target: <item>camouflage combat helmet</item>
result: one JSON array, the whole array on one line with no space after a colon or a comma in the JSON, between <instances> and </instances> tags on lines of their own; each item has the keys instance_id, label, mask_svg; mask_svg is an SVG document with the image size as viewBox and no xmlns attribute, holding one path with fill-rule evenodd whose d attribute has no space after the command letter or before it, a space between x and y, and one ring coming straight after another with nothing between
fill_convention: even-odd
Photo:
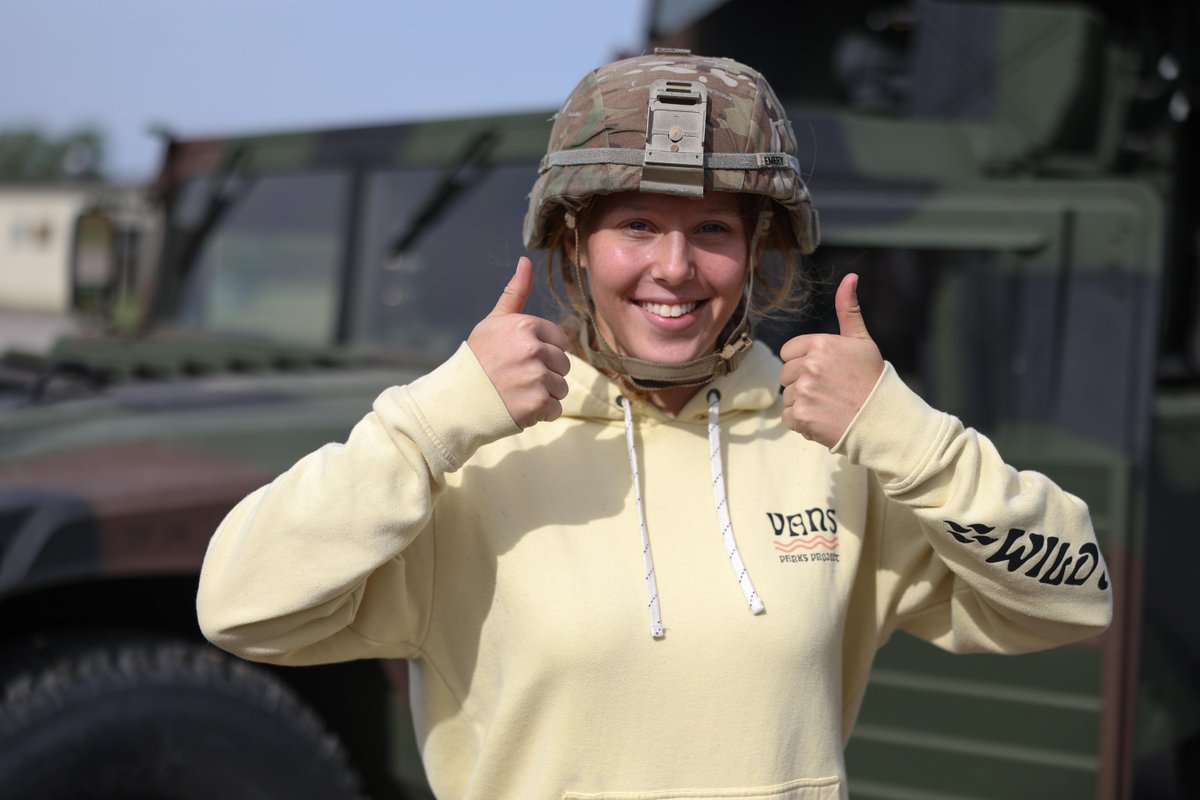
<instances>
[{"instance_id":1,"label":"camouflage combat helmet","mask_svg":"<svg viewBox=\"0 0 1200 800\"><path fill-rule=\"evenodd\" d=\"M646 191L701 197L706 189L757 194L772 199L787 211L794 242L801 253L810 254L818 244L817 218L799 171L796 140L783 108L769 84L757 71L731 59L694 56L684 51L658 49L655 54L616 61L590 72L574 89L555 118L547 152L532 191L524 226L525 245L534 248L546 247L548 223L557 209L578 209L592 196L627 191Z\"/></svg>"},{"instance_id":2,"label":"camouflage combat helmet","mask_svg":"<svg viewBox=\"0 0 1200 800\"><path fill-rule=\"evenodd\" d=\"M783 108L770 86L758 72L732 59L694 56L685 50L658 50L654 54L616 61L592 71L578 84L555 117L547 153L540 165L524 224L524 244L535 249L549 246L556 224L574 228L576 216L594 196L627 191L655 192L701 199L708 190L756 194L765 199L751 241L751 259L755 258L759 236L776 220L783 220L796 250L807 255L818 246L818 220L800 173L795 136ZM616 355L597 333L598 351L583 343L594 364L615 370L643 390L697 384L733 370L750 345L746 300L717 352L686 364L659 364Z\"/></svg>"}]
</instances>

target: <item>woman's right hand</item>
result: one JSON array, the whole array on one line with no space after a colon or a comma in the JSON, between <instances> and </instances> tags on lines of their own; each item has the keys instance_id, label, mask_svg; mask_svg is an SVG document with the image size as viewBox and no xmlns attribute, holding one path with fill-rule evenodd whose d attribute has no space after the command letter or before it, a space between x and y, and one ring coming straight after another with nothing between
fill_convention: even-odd
<instances>
[{"instance_id":1,"label":"woman's right hand","mask_svg":"<svg viewBox=\"0 0 1200 800\"><path fill-rule=\"evenodd\" d=\"M499 393L511 417L522 430L538 422L556 420L562 413L561 401L569 389L564 378L571 366L566 354L569 343L565 333L555 324L545 319L522 312L533 287L533 265L528 257L520 257L515 272L491 313L475 326L466 342Z\"/></svg>"}]
</instances>

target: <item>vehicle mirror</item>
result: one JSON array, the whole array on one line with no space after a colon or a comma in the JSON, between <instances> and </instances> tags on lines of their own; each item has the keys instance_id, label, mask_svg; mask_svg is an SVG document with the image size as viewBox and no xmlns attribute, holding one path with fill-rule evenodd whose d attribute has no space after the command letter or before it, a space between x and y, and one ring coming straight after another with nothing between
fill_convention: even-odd
<instances>
[{"instance_id":1,"label":"vehicle mirror","mask_svg":"<svg viewBox=\"0 0 1200 800\"><path fill-rule=\"evenodd\" d=\"M76 312L89 316L100 316L105 315L114 298L117 282L117 226L111 216L101 210L85 211L77 218L73 238L71 260L71 306Z\"/></svg>"}]
</instances>

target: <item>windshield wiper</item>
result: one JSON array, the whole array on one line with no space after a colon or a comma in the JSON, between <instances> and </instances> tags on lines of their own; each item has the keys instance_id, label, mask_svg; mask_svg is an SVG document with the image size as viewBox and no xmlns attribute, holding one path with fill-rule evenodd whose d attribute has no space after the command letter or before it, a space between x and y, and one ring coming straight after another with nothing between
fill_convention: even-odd
<instances>
[{"instance_id":1,"label":"windshield wiper","mask_svg":"<svg viewBox=\"0 0 1200 800\"><path fill-rule=\"evenodd\" d=\"M387 250L386 257L393 261L401 259L414 245L420 237L446 210L457 196L477 185L490 171L492 164L490 156L502 138L497 127L490 127L482 130L470 138L460 154L443 172L441 178L411 216L403 229L393 240Z\"/></svg>"},{"instance_id":2,"label":"windshield wiper","mask_svg":"<svg viewBox=\"0 0 1200 800\"><path fill-rule=\"evenodd\" d=\"M221 167L210 180L207 194L199 220L182 234L181 241L166 254L160 267L160 289L156 291L148 314L143 319L142 332L154 326L160 320L176 311L180 294L210 233L231 210L241 202L255 181L242 174L249 156L245 147L236 147L230 153Z\"/></svg>"}]
</instances>

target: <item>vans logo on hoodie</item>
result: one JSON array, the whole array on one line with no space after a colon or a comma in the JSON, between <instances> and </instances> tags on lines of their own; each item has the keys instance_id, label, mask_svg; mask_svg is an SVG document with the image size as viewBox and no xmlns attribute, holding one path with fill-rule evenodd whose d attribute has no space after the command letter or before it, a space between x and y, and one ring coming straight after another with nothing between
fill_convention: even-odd
<instances>
[{"instance_id":1,"label":"vans logo on hoodie","mask_svg":"<svg viewBox=\"0 0 1200 800\"><path fill-rule=\"evenodd\" d=\"M979 523L964 525L946 519L947 531L954 539L964 545L986 547L998 546L986 559L987 563L1004 565L1010 573L1029 567L1023 573L1025 577L1038 580L1041 584L1080 586L1085 585L1099 569L1097 585L1100 590L1108 589L1107 575L1097 546L1090 542L1079 547L1076 553L1071 545L1055 536L1047 536L1013 527L1003 536L995 535L995 528Z\"/></svg>"},{"instance_id":2,"label":"vans logo on hoodie","mask_svg":"<svg viewBox=\"0 0 1200 800\"><path fill-rule=\"evenodd\" d=\"M838 554L833 551L838 547L836 510L831 508L812 508L789 514L774 512L765 512L775 537L774 545L781 563L804 563L818 561L835 562L839 560Z\"/></svg>"}]
</instances>

